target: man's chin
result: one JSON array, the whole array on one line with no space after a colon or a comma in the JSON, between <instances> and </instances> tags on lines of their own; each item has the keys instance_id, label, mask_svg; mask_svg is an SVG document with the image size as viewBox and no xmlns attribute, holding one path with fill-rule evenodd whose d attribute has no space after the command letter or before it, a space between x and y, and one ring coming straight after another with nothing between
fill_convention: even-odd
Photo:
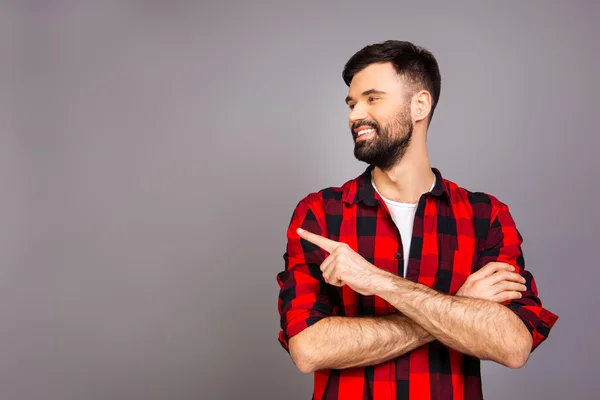
<instances>
[{"instance_id":1,"label":"man's chin","mask_svg":"<svg viewBox=\"0 0 600 400\"><path fill-rule=\"evenodd\" d=\"M364 152L358 151L355 150L354 155L357 160L370 164L371 164L374 158L367 154L364 154Z\"/></svg>"}]
</instances>

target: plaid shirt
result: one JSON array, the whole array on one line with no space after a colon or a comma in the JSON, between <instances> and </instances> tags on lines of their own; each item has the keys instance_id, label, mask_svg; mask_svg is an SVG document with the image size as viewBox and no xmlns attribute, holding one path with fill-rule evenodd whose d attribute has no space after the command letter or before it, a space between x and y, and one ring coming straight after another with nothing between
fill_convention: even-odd
<instances>
[{"instance_id":1,"label":"plaid shirt","mask_svg":"<svg viewBox=\"0 0 600 400\"><path fill-rule=\"evenodd\" d=\"M280 343L289 352L288 339L327 316L381 316L394 313L396 309L378 296L362 296L345 285L340 288L325 283L319 267L325 258L325 252L300 238L295 231L299 227L337 241L344 242L373 265L396 274L403 274L403 255L401 238L385 203L370 183L373 166L369 166L362 175L345 183L341 188L333 187L309 194L295 208L287 233L287 249L284 255L285 269L276 276L280 289L278 308L281 319ZM434 188L420 198L415 218L406 279L420 283L443 293L454 296L470 274L492 261L511 263L526 280L527 289L521 299L503 303L523 321L533 337L533 350L545 340L558 317L542 307L534 279L530 272L524 269L524 260L521 248L522 238L515 225L507 206L491 195L471 192L443 178L438 169L432 168L437 178ZM397 399L483 399L479 359L456 351L436 340L394 359L375 366L337 370L321 370L314 373L314 399L372 400Z\"/></svg>"}]
</instances>

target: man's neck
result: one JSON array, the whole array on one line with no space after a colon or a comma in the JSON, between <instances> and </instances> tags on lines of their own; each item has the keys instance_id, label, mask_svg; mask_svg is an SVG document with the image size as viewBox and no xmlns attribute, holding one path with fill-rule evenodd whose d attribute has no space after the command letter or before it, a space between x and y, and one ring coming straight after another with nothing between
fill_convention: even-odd
<instances>
[{"instance_id":1,"label":"man's neck","mask_svg":"<svg viewBox=\"0 0 600 400\"><path fill-rule=\"evenodd\" d=\"M383 171L379 167L375 167L372 172L372 176L376 187L383 197L390 200L405 203L418 203L422 194L430 190L435 178L426 152L415 148L409 148L404 157L389 170Z\"/></svg>"}]
</instances>

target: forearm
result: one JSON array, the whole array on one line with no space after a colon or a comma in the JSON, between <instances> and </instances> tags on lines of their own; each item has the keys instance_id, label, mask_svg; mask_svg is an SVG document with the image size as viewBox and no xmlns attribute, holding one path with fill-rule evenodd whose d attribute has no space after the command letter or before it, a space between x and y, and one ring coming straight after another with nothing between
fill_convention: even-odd
<instances>
[{"instance_id":1,"label":"forearm","mask_svg":"<svg viewBox=\"0 0 600 400\"><path fill-rule=\"evenodd\" d=\"M310 372L323 369L343 369L376 365L395 358L435 339L429 333L401 313L388 316L374 317L329 317L322 320L298 334L290 340L290 351L298 367L304 372Z\"/></svg>"},{"instance_id":2,"label":"forearm","mask_svg":"<svg viewBox=\"0 0 600 400\"><path fill-rule=\"evenodd\" d=\"M454 349L481 359L493 360L509 367L518 368L526 362L531 346L531 336L522 321L507 307L490 301L442 294L425 286L397 277L391 277L379 295L427 331L439 341Z\"/></svg>"}]
</instances>

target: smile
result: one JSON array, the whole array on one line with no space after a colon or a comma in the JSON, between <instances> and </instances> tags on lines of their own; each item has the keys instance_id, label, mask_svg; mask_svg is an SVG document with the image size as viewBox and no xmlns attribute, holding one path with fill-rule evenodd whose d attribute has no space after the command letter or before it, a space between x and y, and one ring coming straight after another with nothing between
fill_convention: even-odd
<instances>
[{"instance_id":1,"label":"smile","mask_svg":"<svg viewBox=\"0 0 600 400\"><path fill-rule=\"evenodd\" d=\"M363 140L367 137L372 136L376 131L376 130L371 128L369 129L365 129L358 131L356 140Z\"/></svg>"}]
</instances>

